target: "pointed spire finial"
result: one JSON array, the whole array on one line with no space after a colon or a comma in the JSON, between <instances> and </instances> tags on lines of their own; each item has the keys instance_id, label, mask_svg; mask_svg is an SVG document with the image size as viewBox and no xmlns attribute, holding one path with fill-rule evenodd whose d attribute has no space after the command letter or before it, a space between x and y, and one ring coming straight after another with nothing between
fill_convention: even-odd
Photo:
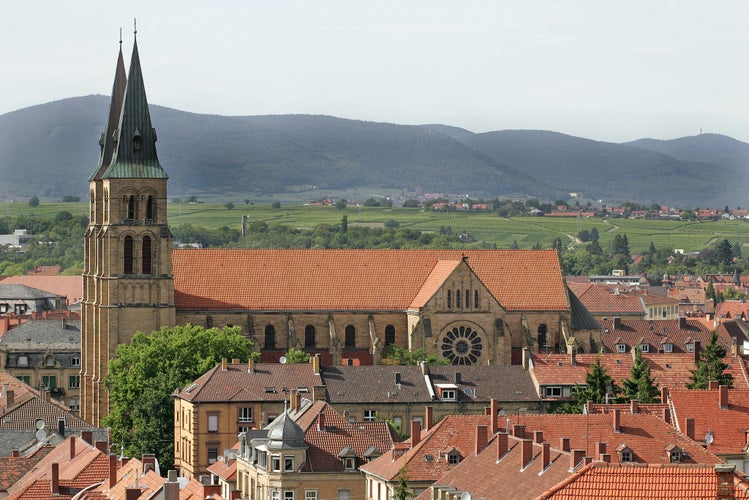
<instances>
[{"instance_id":1,"label":"pointed spire finial","mask_svg":"<svg viewBox=\"0 0 749 500\"><path fill-rule=\"evenodd\" d=\"M119 38L119 43L121 47L123 41L122 38L122 27L120 27L119 34L120 35Z\"/></svg>"},{"instance_id":2,"label":"pointed spire finial","mask_svg":"<svg viewBox=\"0 0 749 500\"><path fill-rule=\"evenodd\" d=\"M137 38L137 20L138 19L134 18L134 34Z\"/></svg>"}]
</instances>

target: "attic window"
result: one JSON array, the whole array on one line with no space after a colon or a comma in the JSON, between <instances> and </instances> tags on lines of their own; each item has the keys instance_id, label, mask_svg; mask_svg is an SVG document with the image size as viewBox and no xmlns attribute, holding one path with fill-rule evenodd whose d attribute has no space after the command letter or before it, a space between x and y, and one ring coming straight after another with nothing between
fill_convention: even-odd
<instances>
[{"instance_id":1,"label":"attic window","mask_svg":"<svg viewBox=\"0 0 749 500\"><path fill-rule=\"evenodd\" d=\"M432 462L433 460L433 456L430 454L425 454L424 456L424 460L427 462Z\"/></svg>"},{"instance_id":2,"label":"attic window","mask_svg":"<svg viewBox=\"0 0 749 500\"><path fill-rule=\"evenodd\" d=\"M276 393L275 387L271 387L265 386L264 389L265 393Z\"/></svg>"},{"instance_id":3,"label":"attic window","mask_svg":"<svg viewBox=\"0 0 749 500\"><path fill-rule=\"evenodd\" d=\"M7 303L0 303L0 314L3 314L7 313L9 307Z\"/></svg>"},{"instance_id":4,"label":"attic window","mask_svg":"<svg viewBox=\"0 0 749 500\"><path fill-rule=\"evenodd\" d=\"M640 347L641 352L644 353L648 353L649 351L649 344L641 344Z\"/></svg>"},{"instance_id":5,"label":"attic window","mask_svg":"<svg viewBox=\"0 0 749 500\"><path fill-rule=\"evenodd\" d=\"M135 151L140 151L141 149L142 143L140 134L138 130L136 129L134 133L133 140L132 139L133 149Z\"/></svg>"},{"instance_id":6,"label":"attic window","mask_svg":"<svg viewBox=\"0 0 749 500\"><path fill-rule=\"evenodd\" d=\"M453 465L460 463L462 457L461 456L456 450L453 450L447 454L447 463Z\"/></svg>"},{"instance_id":7,"label":"attic window","mask_svg":"<svg viewBox=\"0 0 749 500\"><path fill-rule=\"evenodd\" d=\"M665 343L663 346L664 348L664 352L667 353L672 353L673 351L673 344L669 343Z\"/></svg>"},{"instance_id":8,"label":"attic window","mask_svg":"<svg viewBox=\"0 0 749 500\"><path fill-rule=\"evenodd\" d=\"M309 391L308 387L298 387L297 392L300 393L308 393Z\"/></svg>"},{"instance_id":9,"label":"attic window","mask_svg":"<svg viewBox=\"0 0 749 500\"><path fill-rule=\"evenodd\" d=\"M618 343L620 344L616 344L616 348L618 353L626 353L626 349L627 345L623 343Z\"/></svg>"},{"instance_id":10,"label":"attic window","mask_svg":"<svg viewBox=\"0 0 749 500\"><path fill-rule=\"evenodd\" d=\"M686 344L686 348L687 352L694 352L694 343L691 342Z\"/></svg>"}]
</instances>

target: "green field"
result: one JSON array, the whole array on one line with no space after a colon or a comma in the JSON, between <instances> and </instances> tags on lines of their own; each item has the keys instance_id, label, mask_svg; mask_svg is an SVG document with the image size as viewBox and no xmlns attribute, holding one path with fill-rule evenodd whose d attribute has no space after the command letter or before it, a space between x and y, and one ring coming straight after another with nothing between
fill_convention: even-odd
<instances>
[{"instance_id":1,"label":"green field","mask_svg":"<svg viewBox=\"0 0 749 500\"><path fill-rule=\"evenodd\" d=\"M340 224L343 215L347 215L349 224L381 225L390 220L398 221L400 227L435 232L449 228L453 234L468 233L478 242L494 244L499 248L508 248L515 240L521 248L530 248L538 243L547 248L558 236L566 245L575 244L574 239L579 230L598 229L601 246L605 249L617 234L627 234L631 253L639 253L647 249L651 241L657 248L682 249L686 252L699 251L723 239L749 246L749 221L662 221L619 219L569 219L542 217L522 217L502 218L493 213L476 213L436 212L417 209L361 207L350 206L343 211L332 207L315 207L296 205L283 205L281 209L274 209L268 204L236 204L230 211L222 204L196 203L169 203L168 210L170 224L174 226L185 224L209 228L229 227L240 228L242 216L247 215L250 221L264 221L269 224L282 224L298 228L311 228L319 224ZM49 218L64 210L76 215L88 215L88 203L43 203L33 208L24 203L0 203L0 217L6 216L17 217L22 215Z\"/></svg>"}]
</instances>

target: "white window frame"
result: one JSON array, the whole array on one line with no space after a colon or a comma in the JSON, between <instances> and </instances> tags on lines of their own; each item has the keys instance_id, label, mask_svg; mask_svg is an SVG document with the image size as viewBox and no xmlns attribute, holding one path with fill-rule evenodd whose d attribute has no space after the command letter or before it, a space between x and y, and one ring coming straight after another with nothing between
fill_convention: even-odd
<instances>
[{"instance_id":1,"label":"white window frame","mask_svg":"<svg viewBox=\"0 0 749 500\"><path fill-rule=\"evenodd\" d=\"M456 401L457 397L457 391L454 389L442 389L441 394L443 402L444 401Z\"/></svg>"},{"instance_id":2,"label":"white window frame","mask_svg":"<svg viewBox=\"0 0 749 500\"><path fill-rule=\"evenodd\" d=\"M673 351L673 344L671 343L665 343L664 346L664 353L672 353Z\"/></svg>"},{"instance_id":3,"label":"white window frame","mask_svg":"<svg viewBox=\"0 0 749 500\"><path fill-rule=\"evenodd\" d=\"M562 397L563 393L562 388L561 386L546 386L544 391L545 397Z\"/></svg>"},{"instance_id":4,"label":"white window frame","mask_svg":"<svg viewBox=\"0 0 749 500\"><path fill-rule=\"evenodd\" d=\"M616 344L617 352L618 353L626 353L626 349L627 345L622 343L618 343L620 344Z\"/></svg>"},{"instance_id":5,"label":"white window frame","mask_svg":"<svg viewBox=\"0 0 749 500\"><path fill-rule=\"evenodd\" d=\"M356 469L356 459L353 457L344 457L344 469L347 471L355 471Z\"/></svg>"},{"instance_id":6,"label":"white window frame","mask_svg":"<svg viewBox=\"0 0 749 500\"><path fill-rule=\"evenodd\" d=\"M294 472L295 470L295 461L294 456L288 456L284 455L283 460L283 468L284 472Z\"/></svg>"},{"instance_id":7,"label":"white window frame","mask_svg":"<svg viewBox=\"0 0 749 500\"><path fill-rule=\"evenodd\" d=\"M363 421L368 422L372 422L376 421L377 417L377 410L376 410L367 409L363 410Z\"/></svg>"},{"instance_id":8,"label":"white window frame","mask_svg":"<svg viewBox=\"0 0 749 500\"><path fill-rule=\"evenodd\" d=\"M294 490L285 490L283 493L283 499L286 500L294 500L295 498L295 494Z\"/></svg>"},{"instance_id":9,"label":"white window frame","mask_svg":"<svg viewBox=\"0 0 749 500\"><path fill-rule=\"evenodd\" d=\"M208 432L218 432L218 415L208 415L208 423L207 428Z\"/></svg>"},{"instance_id":10,"label":"white window frame","mask_svg":"<svg viewBox=\"0 0 749 500\"><path fill-rule=\"evenodd\" d=\"M239 422L244 423L253 422L253 417L254 412L252 407L239 407Z\"/></svg>"},{"instance_id":11,"label":"white window frame","mask_svg":"<svg viewBox=\"0 0 749 500\"><path fill-rule=\"evenodd\" d=\"M692 342L686 344L686 351L692 353L690 352L694 352L694 343Z\"/></svg>"},{"instance_id":12,"label":"white window frame","mask_svg":"<svg viewBox=\"0 0 749 500\"><path fill-rule=\"evenodd\" d=\"M649 353L650 351L649 349L650 345L648 344L641 344L640 347L641 352L644 353Z\"/></svg>"},{"instance_id":13,"label":"white window frame","mask_svg":"<svg viewBox=\"0 0 749 500\"><path fill-rule=\"evenodd\" d=\"M304 493L304 500L318 500L318 490L305 490Z\"/></svg>"},{"instance_id":14,"label":"white window frame","mask_svg":"<svg viewBox=\"0 0 749 500\"><path fill-rule=\"evenodd\" d=\"M273 454L270 458L270 463L271 465L270 470L273 472L281 472L281 455Z\"/></svg>"},{"instance_id":15,"label":"white window frame","mask_svg":"<svg viewBox=\"0 0 749 500\"><path fill-rule=\"evenodd\" d=\"M78 375L70 375L69 378L69 388L72 389L79 389L80 387L80 376ZM75 381L75 384L70 382Z\"/></svg>"},{"instance_id":16,"label":"white window frame","mask_svg":"<svg viewBox=\"0 0 749 500\"><path fill-rule=\"evenodd\" d=\"M71 359L71 366L76 367L80 367L81 365L81 361L80 356L76 355L73 355Z\"/></svg>"},{"instance_id":17,"label":"white window frame","mask_svg":"<svg viewBox=\"0 0 749 500\"><path fill-rule=\"evenodd\" d=\"M275 489L271 491L271 500L280 500L280 496L281 494L280 490L275 490Z\"/></svg>"}]
</instances>

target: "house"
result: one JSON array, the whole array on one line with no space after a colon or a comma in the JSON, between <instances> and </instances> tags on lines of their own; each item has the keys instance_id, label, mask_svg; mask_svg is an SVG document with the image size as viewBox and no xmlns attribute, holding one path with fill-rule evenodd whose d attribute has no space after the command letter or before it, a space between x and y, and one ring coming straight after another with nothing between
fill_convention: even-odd
<instances>
[{"instance_id":1,"label":"house","mask_svg":"<svg viewBox=\"0 0 749 500\"><path fill-rule=\"evenodd\" d=\"M210 484L219 486L220 490L220 494L222 498L229 499L234 495L238 497L239 491L237 487L237 454L239 450L239 441L233 447L224 451L224 452L215 463L208 467L208 471L210 474Z\"/></svg>"},{"instance_id":2,"label":"house","mask_svg":"<svg viewBox=\"0 0 749 500\"><path fill-rule=\"evenodd\" d=\"M33 236L29 233L27 229L15 229L13 234L5 235L0 235L0 246L5 246L13 248L20 248L28 245L31 240L32 240Z\"/></svg>"},{"instance_id":3,"label":"house","mask_svg":"<svg viewBox=\"0 0 749 500\"><path fill-rule=\"evenodd\" d=\"M20 316L25 315L29 315L33 313L40 314L44 311L54 311L64 309L67 307L64 297L48 292L20 284L7 284L4 282L0 282L0 316L11 315Z\"/></svg>"},{"instance_id":4,"label":"house","mask_svg":"<svg viewBox=\"0 0 749 500\"><path fill-rule=\"evenodd\" d=\"M718 304L715 309L715 316L719 321L740 320L746 323L749 319L749 301L741 299L743 300L725 300L719 303Z\"/></svg>"},{"instance_id":5,"label":"house","mask_svg":"<svg viewBox=\"0 0 749 500\"><path fill-rule=\"evenodd\" d=\"M568 285L570 289L585 307L598 321L615 316L621 317L644 319L648 312L640 296L635 294L620 291L619 287L589 283L570 282Z\"/></svg>"},{"instance_id":6,"label":"house","mask_svg":"<svg viewBox=\"0 0 749 500\"><path fill-rule=\"evenodd\" d=\"M13 285L23 285L43 291L63 298L65 306L68 309L76 311L80 310L80 304L82 296L82 280L81 276L71 276L47 275L33 274L35 275L13 276L9 276L0 278L0 285L4 284Z\"/></svg>"},{"instance_id":7,"label":"house","mask_svg":"<svg viewBox=\"0 0 749 500\"><path fill-rule=\"evenodd\" d=\"M80 369L81 365L80 344L80 321L63 319L61 320L37 319L30 320L6 332L0 339L0 367L21 381L41 390L49 390L52 396L66 403L72 412L79 410Z\"/></svg>"},{"instance_id":8,"label":"house","mask_svg":"<svg viewBox=\"0 0 749 500\"><path fill-rule=\"evenodd\" d=\"M361 422L351 423L324 401L313 402L297 398L295 403L261 431L250 431L240 434L240 447L236 465L238 487L243 498L300 499L310 500L364 498L365 492L365 482L359 472L359 466L389 451L394 445L392 429L384 422Z\"/></svg>"},{"instance_id":9,"label":"house","mask_svg":"<svg viewBox=\"0 0 749 500\"><path fill-rule=\"evenodd\" d=\"M712 330L700 321L682 317L672 320L657 320L629 319L615 317L601 321L603 329L602 338L602 343L608 352L625 353L630 352L639 346L643 353L694 353L696 344L707 345ZM726 349L728 353L733 351L733 340L724 335L719 337L719 341Z\"/></svg>"},{"instance_id":10,"label":"house","mask_svg":"<svg viewBox=\"0 0 749 500\"><path fill-rule=\"evenodd\" d=\"M311 363L298 364L256 363L252 360L241 364L239 360L225 360L185 387L177 389L174 394L175 430L174 437L175 465L181 476L189 478L207 475L208 467L216 462L225 449L231 448L236 442L238 433L262 429L284 412L284 404L295 394L304 394L316 399L325 399L325 391L320 375L319 358L311 358Z\"/></svg>"}]
</instances>

